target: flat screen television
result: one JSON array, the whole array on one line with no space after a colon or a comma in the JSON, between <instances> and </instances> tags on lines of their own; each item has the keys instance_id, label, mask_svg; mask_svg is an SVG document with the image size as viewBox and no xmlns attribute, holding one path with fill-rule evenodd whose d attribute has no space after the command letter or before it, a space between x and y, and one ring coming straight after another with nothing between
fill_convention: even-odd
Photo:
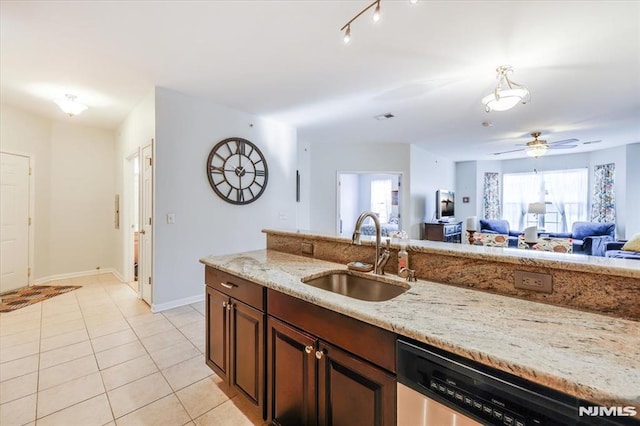
<instances>
[{"instance_id":1,"label":"flat screen television","mask_svg":"<svg viewBox=\"0 0 640 426\"><path fill-rule=\"evenodd\" d=\"M455 195L453 191L440 189L436 191L436 219L446 221L453 219L455 214Z\"/></svg>"}]
</instances>

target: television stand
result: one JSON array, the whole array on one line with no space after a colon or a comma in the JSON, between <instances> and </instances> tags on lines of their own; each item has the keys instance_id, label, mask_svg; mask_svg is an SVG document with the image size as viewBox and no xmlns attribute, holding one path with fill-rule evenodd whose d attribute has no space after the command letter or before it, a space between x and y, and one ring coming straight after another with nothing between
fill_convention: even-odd
<instances>
[{"instance_id":1,"label":"television stand","mask_svg":"<svg viewBox=\"0 0 640 426\"><path fill-rule=\"evenodd\" d=\"M455 243L461 243L462 225L462 220L457 222L435 223L422 223L422 233L421 239L425 240Z\"/></svg>"}]
</instances>

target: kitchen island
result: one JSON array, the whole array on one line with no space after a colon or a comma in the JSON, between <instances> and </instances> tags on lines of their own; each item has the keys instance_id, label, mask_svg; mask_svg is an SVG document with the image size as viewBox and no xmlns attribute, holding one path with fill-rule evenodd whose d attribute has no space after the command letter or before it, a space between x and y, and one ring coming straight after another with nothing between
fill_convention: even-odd
<instances>
[{"instance_id":1,"label":"kitchen island","mask_svg":"<svg viewBox=\"0 0 640 426\"><path fill-rule=\"evenodd\" d=\"M411 283L408 291L390 300L381 302L366 302L319 289L302 283L301 279L337 270L346 270L346 265L270 250L260 250L244 253L205 257L200 260L205 265L234 275L293 297L436 347L590 402L606 406L640 406L640 328L638 322L428 281L420 280ZM405 281L394 275L386 275L384 279L404 285Z\"/></svg>"}]
</instances>

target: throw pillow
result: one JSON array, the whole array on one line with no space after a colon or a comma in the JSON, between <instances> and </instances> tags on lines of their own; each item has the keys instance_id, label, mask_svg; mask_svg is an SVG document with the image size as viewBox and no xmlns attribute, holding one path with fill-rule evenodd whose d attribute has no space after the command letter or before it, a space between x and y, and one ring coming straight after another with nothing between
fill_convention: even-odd
<instances>
[{"instance_id":1,"label":"throw pillow","mask_svg":"<svg viewBox=\"0 0 640 426\"><path fill-rule=\"evenodd\" d=\"M628 251L640 252L640 233L634 235L631 239L624 244L621 250Z\"/></svg>"}]
</instances>

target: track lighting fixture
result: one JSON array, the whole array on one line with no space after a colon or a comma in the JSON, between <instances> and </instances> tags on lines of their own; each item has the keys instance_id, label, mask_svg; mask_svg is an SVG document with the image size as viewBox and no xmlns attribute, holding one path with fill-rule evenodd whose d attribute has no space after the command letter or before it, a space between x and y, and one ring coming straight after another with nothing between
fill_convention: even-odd
<instances>
[{"instance_id":1,"label":"track lighting fixture","mask_svg":"<svg viewBox=\"0 0 640 426\"><path fill-rule=\"evenodd\" d=\"M380 0L378 0L376 6L374 13L372 18L374 22L378 22L380 19Z\"/></svg>"},{"instance_id":2,"label":"track lighting fixture","mask_svg":"<svg viewBox=\"0 0 640 426\"><path fill-rule=\"evenodd\" d=\"M375 9L372 18L373 22L378 22L381 17L380 6L381 0L375 0L356 15L343 26L339 31L344 31L344 37L343 39L345 43L349 43L351 36L351 24L358 18L371 8L375 6ZM420 0L409 0L410 5L417 4Z\"/></svg>"}]
</instances>

